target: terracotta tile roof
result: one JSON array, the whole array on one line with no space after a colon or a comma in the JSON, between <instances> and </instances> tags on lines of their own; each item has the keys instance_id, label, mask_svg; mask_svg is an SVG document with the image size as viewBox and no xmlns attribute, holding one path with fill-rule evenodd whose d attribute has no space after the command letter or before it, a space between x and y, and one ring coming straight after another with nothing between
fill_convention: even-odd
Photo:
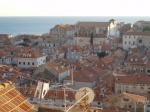
<instances>
[{"instance_id":1,"label":"terracotta tile roof","mask_svg":"<svg viewBox=\"0 0 150 112\"><path fill-rule=\"evenodd\" d=\"M135 54L131 54L130 57L129 55L125 61L126 62L130 63L131 64L146 64L147 59L146 56L139 53L133 53ZM137 59L137 60L136 61L136 59Z\"/></svg>"},{"instance_id":2,"label":"terracotta tile roof","mask_svg":"<svg viewBox=\"0 0 150 112\"><path fill-rule=\"evenodd\" d=\"M23 52L17 55L19 56L16 57L21 58L38 58L44 56L45 56L47 55L43 53L38 51L39 50L30 50L32 49L28 50L30 49L25 50L24 48L24 52Z\"/></svg>"},{"instance_id":3,"label":"terracotta tile roof","mask_svg":"<svg viewBox=\"0 0 150 112\"><path fill-rule=\"evenodd\" d=\"M138 102L145 103L146 103L146 97L134 94L128 93L124 93L122 94Z\"/></svg>"},{"instance_id":4,"label":"terracotta tile roof","mask_svg":"<svg viewBox=\"0 0 150 112\"><path fill-rule=\"evenodd\" d=\"M76 69L81 69L81 64L78 60L77 62L68 62L68 64L72 67L76 67Z\"/></svg>"},{"instance_id":5,"label":"terracotta tile roof","mask_svg":"<svg viewBox=\"0 0 150 112\"><path fill-rule=\"evenodd\" d=\"M69 51L75 52L73 51L78 52L79 52L83 53L84 49L79 46L75 46Z\"/></svg>"},{"instance_id":6,"label":"terracotta tile roof","mask_svg":"<svg viewBox=\"0 0 150 112\"><path fill-rule=\"evenodd\" d=\"M53 62L49 62L45 64L48 65L49 69L50 69L55 73L59 73L57 74L62 73L70 70L70 68L69 67L61 66L60 64Z\"/></svg>"},{"instance_id":7,"label":"terracotta tile roof","mask_svg":"<svg viewBox=\"0 0 150 112\"><path fill-rule=\"evenodd\" d=\"M110 70L111 68L111 66L107 65L105 61L104 62L103 58L99 59L98 61L94 62L94 65L102 69L105 69Z\"/></svg>"},{"instance_id":8,"label":"terracotta tile roof","mask_svg":"<svg viewBox=\"0 0 150 112\"><path fill-rule=\"evenodd\" d=\"M137 35L146 36L150 36L150 32L148 31L144 31L146 32L127 32L122 35Z\"/></svg>"},{"instance_id":9,"label":"terracotta tile roof","mask_svg":"<svg viewBox=\"0 0 150 112\"><path fill-rule=\"evenodd\" d=\"M87 70L91 72L95 73L99 76L97 77L102 77L106 75L107 73L108 75L108 71L104 71L103 69L96 67L98 66L94 66L92 67L88 67Z\"/></svg>"},{"instance_id":10,"label":"terracotta tile roof","mask_svg":"<svg viewBox=\"0 0 150 112\"><path fill-rule=\"evenodd\" d=\"M98 93L97 95L98 95L97 97L96 95L95 98L99 98L99 95L100 93L103 93L105 95L109 95L113 93L114 93L115 77L115 76L112 75L101 79L98 83L97 85L94 89L94 91ZM106 90L107 91L101 91L102 88Z\"/></svg>"},{"instance_id":11,"label":"terracotta tile roof","mask_svg":"<svg viewBox=\"0 0 150 112\"><path fill-rule=\"evenodd\" d=\"M128 49L133 52L131 53L136 53L138 51L137 47L135 47L133 48Z\"/></svg>"},{"instance_id":12,"label":"terracotta tile roof","mask_svg":"<svg viewBox=\"0 0 150 112\"><path fill-rule=\"evenodd\" d=\"M0 85L0 112L25 112L29 111L33 109L33 105L30 104L25 97L21 94L20 93L11 83L10 81L9 83L5 83L2 85Z\"/></svg>"},{"instance_id":13,"label":"terracotta tile roof","mask_svg":"<svg viewBox=\"0 0 150 112\"><path fill-rule=\"evenodd\" d=\"M99 78L97 74L84 69L84 70L75 71L73 74L74 74L73 79L74 77L74 81L79 82L90 82L91 83L97 80L99 79L97 78ZM71 80L71 76L69 76L64 79L65 80Z\"/></svg>"},{"instance_id":14,"label":"terracotta tile roof","mask_svg":"<svg viewBox=\"0 0 150 112\"><path fill-rule=\"evenodd\" d=\"M61 65L53 61L51 62L45 63L50 67L59 67Z\"/></svg>"},{"instance_id":15,"label":"terracotta tile roof","mask_svg":"<svg viewBox=\"0 0 150 112\"><path fill-rule=\"evenodd\" d=\"M125 52L120 49L119 49L115 51L114 54L116 57L123 57L125 54Z\"/></svg>"},{"instance_id":16,"label":"terracotta tile roof","mask_svg":"<svg viewBox=\"0 0 150 112\"><path fill-rule=\"evenodd\" d=\"M67 61L67 59L63 58L58 58L57 61L66 63Z\"/></svg>"},{"instance_id":17,"label":"terracotta tile roof","mask_svg":"<svg viewBox=\"0 0 150 112\"><path fill-rule=\"evenodd\" d=\"M73 26L68 24L60 24L57 26L59 26L66 29L67 30L73 30Z\"/></svg>"},{"instance_id":18,"label":"terracotta tile roof","mask_svg":"<svg viewBox=\"0 0 150 112\"><path fill-rule=\"evenodd\" d=\"M146 66L148 68L150 68L150 60L148 60Z\"/></svg>"},{"instance_id":19,"label":"terracotta tile roof","mask_svg":"<svg viewBox=\"0 0 150 112\"><path fill-rule=\"evenodd\" d=\"M102 44L102 50L107 51L113 50L112 49L112 45L110 44Z\"/></svg>"},{"instance_id":20,"label":"terracotta tile roof","mask_svg":"<svg viewBox=\"0 0 150 112\"><path fill-rule=\"evenodd\" d=\"M123 96L123 94L113 94L109 95L106 95L106 99L105 97L104 101L110 100L116 98L120 96Z\"/></svg>"},{"instance_id":21,"label":"terracotta tile roof","mask_svg":"<svg viewBox=\"0 0 150 112\"><path fill-rule=\"evenodd\" d=\"M135 84L150 84L150 76L149 78L146 74L142 74L138 76L117 76L116 79L115 83L122 83Z\"/></svg>"},{"instance_id":22,"label":"terracotta tile roof","mask_svg":"<svg viewBox=\"0 0 150 112\"><path fill-rule=\"evenodd\" d=\"M104 57L103 60L104 60L106 64L110 64L115 62L114 57L110 56L112 55L108 55Z\"/></svg>"}]
</instances>

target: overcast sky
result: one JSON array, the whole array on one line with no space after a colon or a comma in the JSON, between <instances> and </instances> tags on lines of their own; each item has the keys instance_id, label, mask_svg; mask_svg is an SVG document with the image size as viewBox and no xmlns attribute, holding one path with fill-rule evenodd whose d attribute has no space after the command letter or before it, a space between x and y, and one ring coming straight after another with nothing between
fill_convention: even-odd
<instances>
[{"instance_id":1,"label":"overcast sky","mask_svg":"<svg viewBox=\"0 0 150 112\"><path fill-rule=\"evenodd\" d=\"M149 1L147 0L0 0L0 16L150 16L150 8Z\"/></svg>"}]
</instances>

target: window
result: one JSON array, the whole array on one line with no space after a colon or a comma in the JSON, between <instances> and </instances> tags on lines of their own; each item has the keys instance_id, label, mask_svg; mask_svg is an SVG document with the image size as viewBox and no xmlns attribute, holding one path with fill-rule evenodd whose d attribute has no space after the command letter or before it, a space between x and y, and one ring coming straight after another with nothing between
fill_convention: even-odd
<instances>
[{"instance_id":1,"label":"window","mask_svg":"<svg viewBox=\"0 0 150 112\"><path fill-rule=\"evenodd\" d=\"M101 99L102 98L104 97L104 94L101 94L99 95Z\"/></svg>"},{"instance_id":2,"label":"window","mask_svg":"<svg viewBox=\"0 0 150 112\"><path fill-rule=\"evenodd\" d=\"M55 91L54 96L57 96L57 93Z\"/></svg>"},{"instance_id":3,"label":"window","mask_svg":"<svg viewBox=\"0 0 150 112\"><path fill-rule=\"evenodd\" d=\"M21 62L19 62L19 65L21 65Z\"/></svg>"},{"instance_id":4,"label":"window","mask_svg":"<svg viewBox=\"0 0 150 112\"><path fill-rule=\"evenodd\" d=\"M140 38L139 43L142 43L142 40Z\"/></svg>"},{"instance_id":5,"label":"window","mask_svg":"<svg viewBox=\"0 0 150 112\"><path fill-rule=\"evenodd\" d=\"M134 60L137 61L137 58Z\"/></svg>"},{"instance_id":6,"label":"window","mask_svg":"<svg viewBox=\"0 0 150 112\"><path fill-rule=\"evenodd\" d=\"M34 65L34 62L32 62L32 65Z\"/></svg>"},{"instance_id":7,"label":"window","mask_svg":"<svg viewBox=\"0 0 150 112\"><path fill-rule=\"evenodd\" d=\"M129 109L130 108L133 106L129 105Z\"/></svg>"},{"instance_id":8,"label":"window","mask_svg":"<svg viewBox=\"0 0 150 112\"><path fill-rule=\"evenodd\" d=\"M135 40L135 35L134 38Z\"/></svg>"},{"instance_id":9,"label":"window","mask_svg":"<svg viewBox=\"0 0 150 112\"><path fill-rule=\"evenodd\" d=\"M150 73L150 70L147 70L147 73Z\"/></svg>"},{"instance_id":10,"label":"window","mask_svg":"<svg viewBox=\"0 0 150 112\"><path fill-rule=\"evenodd\" d=\"M30 62L28 62L28 65L30 65Z\"/></svg>"},{"instance_id":11,"label":"window","mask_svg":"<svg viewBox=\"0 0 150 112\"><path fill-rule=\"evenodd\" d=\"M133 42L133 46L135 44L134 40Z\"/></svg>"},{"instance_id":12,"label":"window","mask_svg":"<svg viewBox=\"0 0 150 112\"><path fill-rule=\"evenodd\" d=\"M133 61L132 57L131 60L132 61Z\"/></svg>"},{"instance_id":13,"label":"window","mask_svg":"<svg viewBox=\"0 0 150 112\"><path fill-rule=\"evenodd\" d=\"M23 62L23 65L25 65L25 62Z\"/></svg>"},{"instance_id":14,"label":"window","mask_svg":"<svg viewBox=\"0 0 150 112\"><path fill-rule=\"evenodd\" d=\"M130 40L129 43L130 45Z\"/></svg>"},{"instance_id":15,"label":"window","mask_svg":"<svg viewBox=\"0 0 150 112\"><path fill-rule=\"evenodd\" d=\"M125 43L126 45L126 40Z\"/></svg>"},{"instance_id":16,"label":"window","mask_svg":"<svg viewBox=\"0 0 150 112\"><path fill-rule=\"evenodd\" d=\"M130 36L129 37L130 39Z\"/></svg>"},{"instance_id":17,"label":"window","mask_svg":"<svg viewBox=\"0 0 150 112\"><path fill-rule=\"evenodd\" d=\"M98 102L98 105L102 104L100 103L102 102Z\"/></svg>"},{"instance_id":18,"label":"window","mask_svg":"<svg viewBox=\"0 0 150 112\"><path fill-rule=\"evenodd\" d=\"M121 93L121 90L118 90L118 93Z\"/></svg>"},{"instance_id":19,"label":"window","mask_svg":"<svg viewBox=\"0 0 150 112\"><path fill-rule=\"evenodd\" d=\"M31 97L30 99L32 102L33 98L33 97Z\"/></svg>"},{"instance_id":20,"label":"window","mask_svg":"<svg viewBox=\"0 0 150 112\"><path fill-rule=\"evenodd\" d=\"M130 100L127 98L123 98L123 102L124 101L128 102Z\"/></svg>"}]
</instances>

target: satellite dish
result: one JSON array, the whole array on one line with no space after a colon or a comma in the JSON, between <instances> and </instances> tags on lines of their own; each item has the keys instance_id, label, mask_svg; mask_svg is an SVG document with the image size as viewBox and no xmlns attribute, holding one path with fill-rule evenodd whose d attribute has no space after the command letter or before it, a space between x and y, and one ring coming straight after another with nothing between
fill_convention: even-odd
<instances>
[{"instance_id":1,"label":"satellite dish","mask_svg":"<svg viewBox=\"0 0 150 112\"><path fill-rule=\"evenodd\" d=\"M75 94L75 99L76 99L76 101L79 101L84 96L86 97L82 99L81 101L79 102L81 105L87 105L87 104L90 104L94 100L94 93L93 90L91 88L85 87L81 88L76 92L76 94ZM87 94L87 95L86 94ZM85 96L86 95L86 96Z\"/></svg>"}]
</instances>

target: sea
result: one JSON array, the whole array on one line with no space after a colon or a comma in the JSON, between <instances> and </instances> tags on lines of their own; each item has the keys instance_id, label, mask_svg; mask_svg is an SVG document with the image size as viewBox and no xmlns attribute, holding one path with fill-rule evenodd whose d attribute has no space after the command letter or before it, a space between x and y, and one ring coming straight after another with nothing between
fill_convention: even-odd
<instances>
[{"instance_id":1,"label":"sea","mask_svg":"<svg viewBox=\"0 0 150 112\"><path fill-rule=\"evenodd\" d=\"M37 17L39 16L33 17L20 17L16 16L18 17L0 17L0 34L12 34L13 36L13 37L17 35L24 34L41 34L48 33L52 27L53 28L55 25L60 24L74 24L78 22L79 21L92 21L103 22L107 22L111 19L115 19L119 24L119 22L132 23L132 24L136 22L137 21L141 20L150 21L150 16L146 17L141 17L139 16L133 17L129 16L131 17L111 16L106 16L108 17L100 16L93 16L95 17L87 16L81 16L83 17L77 16L70 16L72 17L67 16L63 17L62 16L58 17L60 16L55 17L57 16Z\"/></svg>"}]
</instances>

